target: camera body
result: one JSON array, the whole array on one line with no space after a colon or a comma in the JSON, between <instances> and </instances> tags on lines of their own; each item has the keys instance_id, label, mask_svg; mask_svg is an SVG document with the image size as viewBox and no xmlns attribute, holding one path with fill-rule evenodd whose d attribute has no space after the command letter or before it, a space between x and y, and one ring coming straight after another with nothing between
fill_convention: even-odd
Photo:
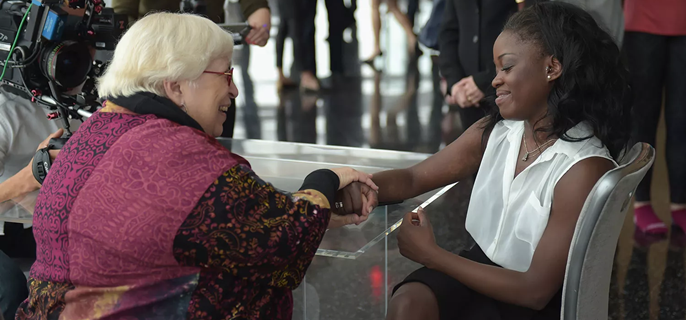
<instances>
[{"instance_id":1,"label":"camera body","mask_svg":"<svg viewBox=\"0 0 686 320\"><path fill-rule=\"evenodd\" d=\"M101 0L9 0L0 0L0 69L2 73L0 85L6 90L20 95L58 111L53 117L61 117L68 126L68 118L79 118L94 111L98 104L94 81L105 69L106 63L94 61L93 57L96 50L110 51L114 49L119 38L126 28L128 20L126 16L114 14L111 8L105 8L105 3ZM82 9L83 15L68 14L71 9Z\"/></svg>"}]
</instances>

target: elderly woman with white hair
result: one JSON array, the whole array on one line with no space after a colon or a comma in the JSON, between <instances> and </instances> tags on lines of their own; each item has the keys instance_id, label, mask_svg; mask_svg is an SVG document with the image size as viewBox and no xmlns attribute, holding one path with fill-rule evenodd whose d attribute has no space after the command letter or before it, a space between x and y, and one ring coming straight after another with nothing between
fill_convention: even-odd
<instances>
[{"instance_id":1,"label":"elderly woman with white hair","mask_svg":"<svg viewBox=\"0 0 686 320\"><path fill-rule=\"evenodd\" d=\"M232 79L231 57L233 49L233 38L208 19L188 14L157 13L149 15L134 24L120 41L110 66L98 83L98 91L106 100L101 109L85 122L66 144L53 164L40 193L34 213L34 232L37 244L37 259L32 268L29 282L30 294L17 313L18 319L290 319L292 312L292 289L298 286L313 257L326 229L363 221L376 203L376 188L369 175L347 168L314 171L304 181L300 191L291 194L277 190L252 172L247 161L224 148L213 138L221 134L224 115L238 93ZM357 189L358 200L347 202L352 211L331 213L330 205L346 188Z\"/></svg>"}]
</instances>

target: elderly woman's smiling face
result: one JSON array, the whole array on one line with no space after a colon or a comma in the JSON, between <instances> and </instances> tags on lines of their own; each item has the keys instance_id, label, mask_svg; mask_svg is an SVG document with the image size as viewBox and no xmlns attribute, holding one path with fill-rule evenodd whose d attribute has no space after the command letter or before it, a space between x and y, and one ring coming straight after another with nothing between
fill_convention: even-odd
<instances>
[{"instance_id":1,"label":"elderly woman's smiling face","mask_svg":"<svg viewBox=\"0 0 686 320\"><path fill-rule=\"evenodd\" d=\"M174 83L165 83L165 90L170 98L179 105L181 105L190 116L199 123L206 133L215 137L220 136L223 130L223 124L226 119L226 113L232 106L230 101L238 95L238 91L234 83L231 75L229 75L231 68L231 64L229 58L221 58L211 62L203 73L195 81L181 81Z\"/></svg>"}]
</instances>

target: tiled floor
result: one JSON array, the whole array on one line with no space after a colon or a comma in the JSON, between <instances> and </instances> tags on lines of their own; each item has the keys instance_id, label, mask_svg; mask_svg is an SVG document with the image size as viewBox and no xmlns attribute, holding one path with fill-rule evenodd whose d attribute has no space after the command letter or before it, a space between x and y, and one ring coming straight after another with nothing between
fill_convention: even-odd
<instances>
[{"instance_id":1,"label":"tiled floor","mask_svg":"<svg viewBox=\"0 0 686 320\"><path fill-rule=\"evenodd\" d=\"M378 66L383 72L376 72L368 66L361 66L357 61L371 52L371 23L369 17L369 1L361 1L356 5L357 31L346 35L346 74L361 75L357 77L328 76L328 47L324 41L328 29L323 1L319 4L317 20L317 54L319 74L329 88L318 95L302 95L298 90L277 94L274 64L274 40L266 48L251 48L249 73L254 86L254 103L241 91L235 137L389 149L434 153L459 134L458 122L441 103L434 103L431 60L427 53L416 63L410 62L404 53L404 35L394 19L384 18L383 43L385 54ZM626 218L617 252L610 297L610 319L686 319L686 294L684 236L674 231L670 238L647 247L636 245L630 213ZM309 270L306 283L295 292L297 304L294 319L383 319L386 297L392 288L384 288L382 278L384 268L384 242L355 261L317 257ZM456 252L468 246L472 242L463 226L472 182L463 180L442 201L433 205L430 211L439 245ZM664 154L664 131L662 128L655 169L654 190L655 208L665 221L669 221ZM388 270L391 286L419 266L398 254L395 238L392 234L388 240ZM417 21L425 21L432 4L423 0ZM286 45L286 66L292 61L292 54ZM247 79L238 75L239 89Z\"/></svg>"}]
</instances>

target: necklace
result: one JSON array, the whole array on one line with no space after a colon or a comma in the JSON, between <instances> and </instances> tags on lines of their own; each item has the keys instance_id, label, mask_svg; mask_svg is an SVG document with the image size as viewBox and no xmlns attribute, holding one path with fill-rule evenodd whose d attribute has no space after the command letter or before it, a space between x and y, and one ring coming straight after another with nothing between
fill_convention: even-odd
<instances>
[{"instance_id":1,"label":"necklace","mask_svg":"<svg viewBox=\"0 0 686 320\"><path fill-rule=\"evenodd\" d=\"M557 139L550 139L544 143L540 145L535 149L531 151L528 151L528 149L525 137L525 132L523 135L523 140L526 153L522 158L521 160L525 162L528 160L529 155L535 152L540 151L541 148L547 145L556 140Z\"/></svg>"}]
</instances>

